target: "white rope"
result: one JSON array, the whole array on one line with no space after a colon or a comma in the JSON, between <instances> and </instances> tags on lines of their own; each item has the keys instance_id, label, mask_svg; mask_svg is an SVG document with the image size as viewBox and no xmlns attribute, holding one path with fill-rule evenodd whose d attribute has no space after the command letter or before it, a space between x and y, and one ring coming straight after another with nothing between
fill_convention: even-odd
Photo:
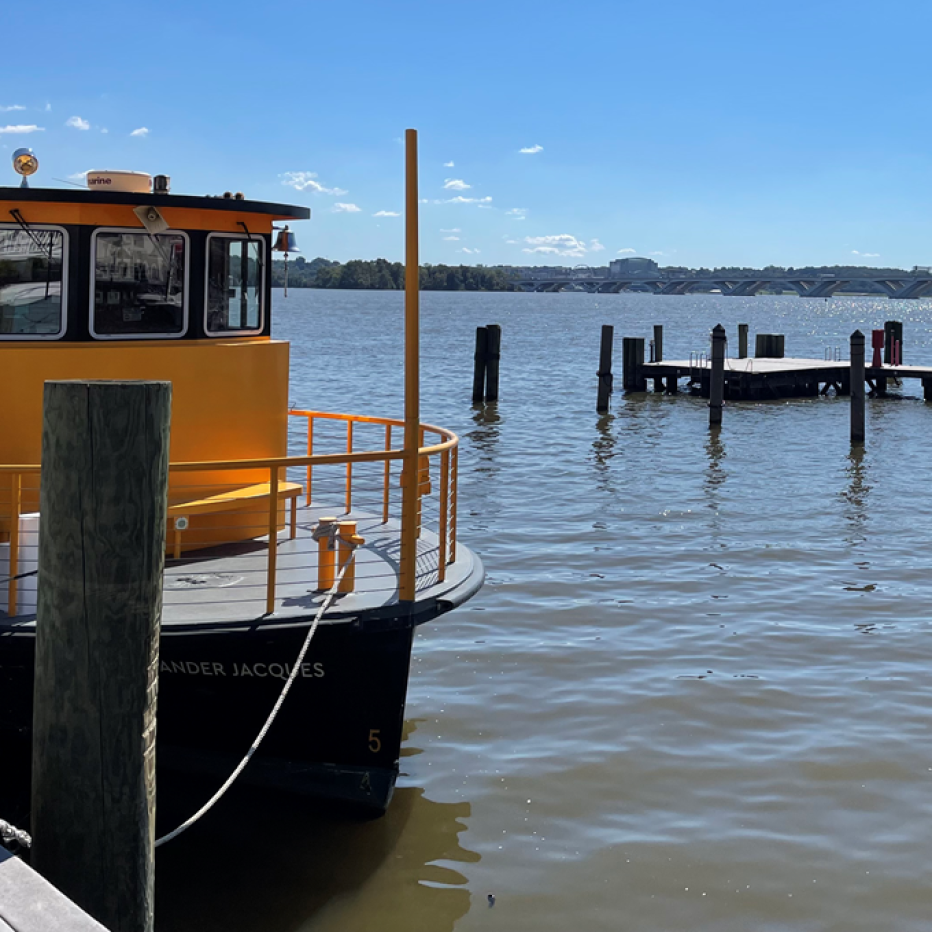
<instances>
[{"instance_id":1,"label":"white rope","mask_svg":"<svg viewBox=\"0 0 932 932\"><path fill-rule=\"evenodd\" d=\"M306 654L320 621L336 594L345 573L355 558L356 546L352 544L349 556L327 594L316 615L300 650L292 670L275 705L246 754L224 783L208 801L193 815L171 832L156 840L155 848L177 837L196 823L221 799L245 768L263 740L278 714L301 668Z\"/></svg>"},{"instance_id":2,"label":"white rope","mask_svg":"<svg viewBox=\"0 0 932 932\"><path fill-rule=\"evenodd\" d=\"M31 836L24 831L17 828L4 820L0 819L0 840L4 845L14 843L24 848L30 848L32 843Z\"/></svg>"}]
</instances>

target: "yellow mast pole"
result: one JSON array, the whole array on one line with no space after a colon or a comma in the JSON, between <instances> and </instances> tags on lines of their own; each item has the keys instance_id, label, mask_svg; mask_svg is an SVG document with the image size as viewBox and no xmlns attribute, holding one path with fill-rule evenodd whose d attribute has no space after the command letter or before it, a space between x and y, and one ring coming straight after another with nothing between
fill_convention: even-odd
<instances>
[{"instance_id":1,"label":"yellow mast pole","mask_svg":"<svg viewBox=\"0 0 932 932\"><path fill-rule=\"evenodd\" d=\"M419 290L417 131L409 128L405 133L406 169L405 215L406 230L405 281L405 412L403 472L405 479L402 491L402 517L399 598L403 601L414 601L417 535L419 424Z\"/></svg>"}]
</instances>

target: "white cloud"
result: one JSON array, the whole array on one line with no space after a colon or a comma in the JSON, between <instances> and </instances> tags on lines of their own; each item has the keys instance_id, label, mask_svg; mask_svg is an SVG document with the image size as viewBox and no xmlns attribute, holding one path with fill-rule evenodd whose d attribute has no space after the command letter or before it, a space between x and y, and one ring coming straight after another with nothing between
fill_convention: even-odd
<instances>
[{"instance_id":1,"label":"white cloud","mask_svg":"<svg viewBox=\"0 0 932 932\"><path fill-rule=\"evenodd\" d=\"M338 203L333 204L332 211L338 213L354 213L362 211L357 205L350 203Z\"/></svg>"},{"instance_id":2,"label":"white cloud","mask_svg":"<svg viewBox=\"0 0 932 932\"><path fill-rule=\"evenodd\" d=\"M511 208L505 212L506 216L510 216L515 219L522 220L526 218L527 210L526 208Z\"/></svg>"},{"instance_id":3,"label":"white cloud","mask_svg":"<svg viewBox=\"0 0 932 932\"><path fill-rule=\"evenodd\" d=\"M599 238L595 238L590 241L589 247L589 251L596 252L602 251L606 248L598 239Z\"/></svg>"},{"instance_id":4,"label":"white cloud","mask_svg":"<svg viewBox=\"0 0 932 932\"><path fill-rule=\"evenodd\" d=\"M64 126L74 128L79 130L86 131L90 129L90 123L79 116L72 116L66 120Z\"/></svg>"},{"instance_id":5,"label":"white cloud","mask_svg":"<svg viewBox=\"0 0 932 932\"><path fill-rule=\"evenodd\" d=\"M27 134L44 131L44 128L34 125L8 125L0 128L0 134Z\"/></svg>"},{"instance_id":6,"label":"white cloud","mask_svg":"<svg viewBox=\"0 0 932 932\"><path fill-rule=\"evenodd\" d=\"M465 197L460 194L449 199L443 200L442 199L433 201L434 204L471 204L473 203L481 205L490 203L493 198L489 196L481 198Z\"/></svg>"},{"instance_id":7,"label":"white cloud","mask_svg":"<svg viewBox=\"0 0 932 932\"><path fill-rule=\"evenodd\" d=\"M480 249L472 249L468 247L464 247L457 251L471 255L480 253Z\"/></svg>"},{"instance_id":8,"label":"white cloud","mask_svg":"<svg viewBox=\"0 0 932 932\"><path fill-rule=\"evenodd\" d=\"M459 241L461 237L454 235L447 235L442 238L446 241Z\"/></svg>"},{"instance_id":9,"label":"white cloud","mask_svg":"<svg viewBox=\"0 0 932 932\"><path fill-rule=\"evenodd\" d=\"M524 242L528 244L522 251L532 254L549 254L576 257L583 257L587 251L587 247L584 241L579 240L575 237L567 234L533 237L525 237Z\"/></svg>"},{"instance_id":10,"label":"white cloud","mask_svg":"<svg viewBox=\"0 0 932 932\"><path fill-rule=\"evenodd\" d=\"M102 128L101 131L102 134L109 134L109 130L106 128Z\"/></svg>"},{"instance_id":11,"label":"white cloud","mask_svg":"<svg viewBox=\"0 0 932 932\"><path fill-rule=\"evenodd\" d=\"M443 167L450 168L451 168L455 167L454 163L452 160L448 162L445 162Z\"/></svg>"},{"instance_id":12,"label":"white cloud","mask_svg":"<svg viewBox=\"0 0 932 932\"><path fill-rule=\"evenodd\" d=\"M520 241L518 240L513 239L509 239L505 239L506 244L515 245L520 245Z\"/></svg>"},{"instance_id":13,"label":"white cloud","mask_svg":"<svg viewBox=\"0 0 932 932\"><path fill-rule=\"evenodd\" d=\"M290 171L280 174L283 185L292 187L299 191L309 190L313 192L338 196L343 196L349 192L338 187L328 188L317 181L318 176L316 172L298 171Z\"/></svg>"},{"instance_id":14,"label":"white cloud","mask_svg":"<svg viewBox=\"0 0 932 932\"><path fill-rule=\"evenodd\" d=\"M149 133L149 129L145 127L141 127L132 131L130 134L131 137L146 137Z\"/></svg>"},{"instance_id":15,"label":"white cloud","mask_svg":"<svg viewBox=\"0 0 932 932\"><path fill-rule=\"evenodd\" d=\"M71 174L72 175L67 176L67 180L80 184L86 184L86 177L89 172L85 171Z\"/></svg>"},{"instance_id":16,"label":"white cloud","mask_svg":"<svg viewBox=\"0 0 932 932\"><path fill-rule=\"evenodd\" d=\"M522 148L518 151L522 154L536 154L544 150L542 145L536 144L537 145Z\"/></svg>"},{"instance_id":17,"label":"white cloud","mask_svg":"<svg viewBox=\"0 0 932 932\"><path fill-rule=\"evenodd\" d=\"M10 105L8 106L0 106L0 112L5 112L22 111L26 109L23 105Z\"/></svg>"},{"instance_id":18,"label":"white cloud","mask_svg":"<svg viewBox=\"0 0 932 932\"><path fill-rule=\"evenodd\" d=\"M469 189L472 186L459 179L445 179L444 189L451 190L460 190L460 191Z\"/></svg>"},{"instance_id":19,"label":"white cloud","mask_svg":"<svg viewBox=\"0 0 932 932\"><path fill-rule=\"evenodd\" d=\"M629 254L635 254L636 250L630 247L626 247L618 250L618 255Z\"/></svg>"},{"instance_id":20,"label":"white cloud","mask_svg":"<svg viewBox=\"0 0 932 932\"><path fill-rule=\"evenodd\" d=\"M441 228L440 233L461 233L461 228L455 228L445 229Z\"/></svg>"},{"instance_id":21,"label":"white cloud","mask_svg":"<svg viewBox=\"0 0 932 932\"><path fill-rule=\"evenodd\" d=\"M51 103L47 102L45 106L45 112L50 112L52 109Z\"/></svg>"},{"instance_id":22,"label":"white cloud","mask_svg":"<svg viewBox=\"0 0 932 932\"><path fill-rule=\"evenodd\" d=\"M861 252L857 250L852 250L852 254L860 256L863 258L876 258L880 257L880 253L873 253Z\"/></svg>"},{"instance_id":23,"label":"white cloud","mask_svg":"<svg viewBox=\"0 0 932 932\"><path fill-rule=\"evenodd\" d=\"M380 210L373 214L374 217L399 217L401 216L400 212L388 211L384 210Z\"/></svg>"},{"instance_id":24,"label":"white cloud","mask_svg":"<svg viewBox=\"0 0 932 932\"><path fill-rule=\"evenodd\" d=\"M663 256L666 254L662 251L653 251L649 253L649 255L654 256Z\"/></svg>"}]
</instances>

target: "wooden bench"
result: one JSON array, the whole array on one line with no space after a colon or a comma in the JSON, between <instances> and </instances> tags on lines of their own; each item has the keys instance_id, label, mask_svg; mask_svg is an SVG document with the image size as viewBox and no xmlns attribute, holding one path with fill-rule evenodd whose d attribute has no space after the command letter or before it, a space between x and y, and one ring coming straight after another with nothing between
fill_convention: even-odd
<instances>
[{"instance_id":1,"label":"wooden bench","mask_svg":"<svg viewBox=\"0 0 932 932\"><path fill-rule=\"evenodd\" d=\"M169 518L174 519L173 530L173 557L178 560L181 555L181 534L186 528L186 521L179 528L179 520L193 516L229 511L256 502L267 501L270 496L270 482L234 489L198 500L170 504L168 511ZM278 488L278 501L291 500L290 539L296 538L297 504L298 497L304 490L300 484L279 481Z\"/></svg>"}]
</instances>

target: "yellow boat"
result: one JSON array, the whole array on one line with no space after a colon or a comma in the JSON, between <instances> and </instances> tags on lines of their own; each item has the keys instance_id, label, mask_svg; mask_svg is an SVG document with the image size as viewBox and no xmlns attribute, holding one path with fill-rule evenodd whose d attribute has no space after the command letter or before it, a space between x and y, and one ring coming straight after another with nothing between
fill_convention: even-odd
<instances>
[{"instance_id":1,"label":"yellow boat","mask_svg":"<svg viewBox=\"0 0 932 932\"><path fill-rule=\"evenodd\" d=\"M417 421L417 289L408 294L405 418L327 412L289 408L289 344L272 338L271 256L295 249L288 223L310 218L305 207L255 202L236 195L197 197L172 194L169 179L126 172L90 172L86 191L0 186L0 390L7 401L0 409L0 736L6 773L28 769L37 599L42 404L44 381L68 379L165 379L173 384L168 513L158 712L159 779L176 772L226 775L248 748L291 672L294 659L352 541L365 540L321 624L282 711L242 778L253 783L348 801L380 812L389 802L397 773L413 629L467 600L482 585L482 564L457 538L457 438L451 431ZM27 149L15 155L26 176L38 165Z\"/></svg>"}]
</instances>

